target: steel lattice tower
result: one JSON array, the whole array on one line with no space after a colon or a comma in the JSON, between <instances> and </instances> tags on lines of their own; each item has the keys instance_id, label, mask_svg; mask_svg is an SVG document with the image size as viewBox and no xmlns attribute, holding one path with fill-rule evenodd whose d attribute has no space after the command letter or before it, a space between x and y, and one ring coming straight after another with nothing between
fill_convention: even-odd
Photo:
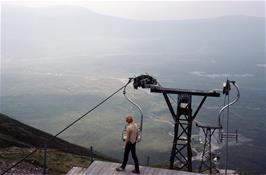
<instances>
[{"instance_id":1,"label":"steel lattice tower","mask_svg":"<svg viewBox=\"0 0 266 175\"><path fill-rule=\"evenodd\" d=\"M207 170L209 170L209 174L212 174L212 170L215 169L217 171L214 165L213 160L213 155L211 151L211 147L212 143L211 140L212 136L214 133L216 129L221 129L221 127L203 126L196 123L196 126L202 129L202 130L204 134L204 146L202 155L201 160L201 162L199 168L199 172L203 172Z\"/></svg>"},{"instance_id":2,"label":"steel lattice tower","mask_svg":"<svg viewBox=\"0 0 266 175\"><path fill-rule=\"evenodd\" d=\"M191 95L185 94L181 94L183 95L178 95L177 112L176 116L176 120L174 128L174 137L171 155L170 160L170 169L174 169L174 165L179 169L183 169L181 168L187 167L189 171L192 171L191 159L192 159L191 141L192 123L192 118L191 99Z\"/></svg>"},{"instance_id":3,"label":"steel lattice tower","mask_svg":"<svg viewBox=\"0 0 266 175\"><path fill-rule=\"evenodd\" d=\"M175 123L174 128L174 136L171 154L170 159L170 169L186 169L192 173L192 153L191 144L192 124L200 109L205 101L207 97L218 97L221 95L214 91L194 90L184 89L180 89L166 88L159 86L150 86L152 92L162 93L164 97L173 119ZM192 96L201 96L203 97L200 103L192 115ZM168 94L177 94L177 108L176 113L169 99Z\"/></svg>"}]
</instances>

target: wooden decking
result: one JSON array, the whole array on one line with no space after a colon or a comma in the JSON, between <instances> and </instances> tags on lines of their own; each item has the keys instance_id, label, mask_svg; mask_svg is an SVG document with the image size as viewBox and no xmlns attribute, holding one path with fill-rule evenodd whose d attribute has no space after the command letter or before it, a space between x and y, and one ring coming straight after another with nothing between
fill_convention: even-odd
<instances>
[{"instance_id":1,"label":"wooden decking","mask_svg":"<svg viewBox=\"0 0 266 175\"><path fill-rule=\"evenodd\" d=\"M66 174L69 175L134 175L134 174L130 172L134 169L134 166L132 165L127 165L126 170L122 172L117 172L115 169L115 168L120 166L121 165L117 163L98 161L94 161L88 168L74 167ZM186 172L182 171L178 171L165 169L155 168L140 166L140 174L145 175L201 175L197 173Z\"/></svg>"}]
</instances>

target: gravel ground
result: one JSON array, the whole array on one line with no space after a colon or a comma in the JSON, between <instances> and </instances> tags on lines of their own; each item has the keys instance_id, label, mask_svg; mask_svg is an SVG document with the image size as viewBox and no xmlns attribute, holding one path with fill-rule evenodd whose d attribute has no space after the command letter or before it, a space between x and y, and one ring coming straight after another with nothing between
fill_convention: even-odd
<instances>
[{"instance_id":1,"label":"gravel ground","mask_svg":"<svg viewBox=\"0 0 266 175\"><path fill-rule=\"evenodd\" d=\"M37 167L31 164L26 162L25 164L24 162L22 163L16 167L11 169L8 173L5 174L10 175L41 175L43 171L44 170L40 167ZM4 170L5 170L13 164L16 162L14 161L6 161L0 160L0 174L4 172Z\"/></svg>"},{"instance_id":2,"label":"gravel ground","mask_svg":"<svg viewBox=\"0 0 266 175\"><path fill-rule=\"evenodd\" d=\"M25 161L20 164L6 173L6 175L41 175L43 171L42 167L41 167L33 163L32 160L27 160L25 163ZM0 155L12 155L29 153L33 149L26 149L26 151L22 149L14 147L9 147L11 148L6 148L0 149ZM0 156L0 174L1 174L9 167L15 164L15 163L20 159L16 160L1 159L1 157Z\"/></svg>"}]
</instances>

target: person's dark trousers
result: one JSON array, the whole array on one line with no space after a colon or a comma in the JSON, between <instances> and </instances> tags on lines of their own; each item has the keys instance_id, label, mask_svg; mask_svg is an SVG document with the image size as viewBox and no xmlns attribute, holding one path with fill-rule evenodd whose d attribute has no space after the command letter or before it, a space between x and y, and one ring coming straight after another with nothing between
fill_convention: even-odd
<instances>
[{"instance_id":1,"label":"person's dark trousers","mask_svg":"<svg viewBox=\"0 0 266 175\"><path fill-rule=\"evenodd\" d=\"M139 165L138 160L136 154L136 143L132 144L131 142L128 142L125 148L124 153L124 157L123 162L121 166L121 168L125 169L128 159L129 152L131 151L132 157L134 161L135 165L135 170L138 171L139 171Z\"/></svg>"}]
</instances>

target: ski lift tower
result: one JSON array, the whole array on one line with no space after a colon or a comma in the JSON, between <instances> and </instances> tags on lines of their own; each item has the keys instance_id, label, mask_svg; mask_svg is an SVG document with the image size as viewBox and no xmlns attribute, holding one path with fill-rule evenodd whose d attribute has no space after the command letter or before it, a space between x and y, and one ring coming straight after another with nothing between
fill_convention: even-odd
<instances>
[{"instance_id":1,"label":"ski lift tower","mask_svg":"<svg viewBox=\"0 0 266 175\"><path fill-rule=\"evenodd\" d=\"M140 87L145 88L150 88L150 91L154 93L162 93L164 97L173 119L175 123L174 128L174 136L171 154L170 159L170 169L178 169L178 170L182 169L187 168L188 171L192 172L192 154L191 143L192 127L192 123L206 99L208 97L220 97L220 94L213 90L212 91L183 89L165 88L157 84L157 80L152 77L148 75L142 75L135 78L133 85L135 89ZM192 96L201 96L203 97L200 103L196 109L194 113L192 113ZM177 108L176 113L169 99L168 94L177 94Z\"/></svg>"},{"instance_id":2,"label":"ski lift tower","mask_svg":"<svg viewBox=\"0 0 266 175\"><path fill-rule=\"evenodd\" d=\"M166 88L159 86L151 86L151 92L162 93L175 123L174 126L174 136L171 154L170 161L170 169L176 169L181 170L179 169L187 168L188 171L192 172L192 151L191 146L192 124L193 120L195 119L200 109L205 101L207 97L218 97L221 95L215 91L196 90L184 89L180 89ZM201 96L203 97L200 103L196 109L194 113L192 113L192 96ZM176 113L169 99L168 94L177 94L177 108Z\"/></svg>"},{"instance_id":3,"label":"ski lift tower","mask_svg":"<svg viewBox=\"0 0 266 175\"><path fill-rule=\"evenodd\" d=\"M212 143L211 139L215 131L222 128L222 126L210 126L198 124L196 121L196 126L203 130L204 138L204 146L202 155L201 160L201 162L199 168L199 172L201 173L207 170L209 170L209 174L213 174L213 170L217 171L215 173L219 172L216 166L217 162L216 160L216 165L214 159L218 160L220 158L216 156L215 157L213 156L212 149L211 150Z\"/></svg>"}]
</instances>

